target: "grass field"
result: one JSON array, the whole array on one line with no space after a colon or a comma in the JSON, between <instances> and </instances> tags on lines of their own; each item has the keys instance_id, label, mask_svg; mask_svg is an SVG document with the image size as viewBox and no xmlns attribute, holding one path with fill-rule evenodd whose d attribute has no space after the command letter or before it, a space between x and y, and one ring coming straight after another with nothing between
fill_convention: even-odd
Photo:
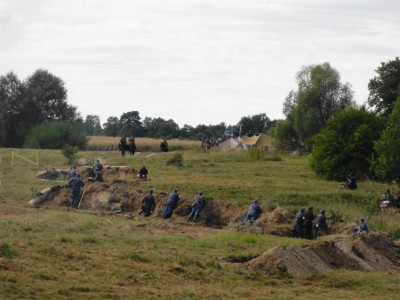
<instances>
[{"instance_id":1,"label":"grass field","mask_svg":"<svg viewBox=\"0 0 400 300\"><path fill-rule=\"evenodd\" d=\"M67 161L59 151L19 149L0 149L1 160L0 223L0 299L244 299L248 298L257 299L399 299L400 277L398 272L361 272L338 270L328 274L294 278L285 275L267 276L261 272L248 269L242 263L230 263L231 259L256 256L277 245L302 245L309 242L290 238L235 232L233 228L215 229L177 222L174 218L168 221L156 217L127 219L118 215L98 215L80 210L74 211L30 208L26 205L33 193L47 187L49 183L34 177L38 171L53 167L68 168ZM210 198L239 207L245 207L256 197L264 204L279 205L295 212L301 206L313 205L316 209L327 208L329 222L340 219L347 222L353 222L363 215L373 229L380 229L396 236L400 222L398 214L382 214L375 210L376 201L388 186L374 182L360 182L358 191L347 191L338 189L340 183L320 180L308 169L308 157L282 156L280 161L270 153L257 160L246 152L203 152L199 150L184 150L183 168L166 164L175 153L143 152L133 157L122 158L118 152L78 152L79 161L91 162L98 158L111 165L128 165L138 170L144 163L149 170L150 181L143 182L143 189L152 187L158 192L169 192L172 187L177 187L181 195L192 195L201 189ZM12 155L12 151L25 158L39 161L39 166Z\"/></svg>"},{"instance_id":2,"label":"grass field","mask_svg":"<svg viewBox=\"0 0 400 300\"><path fill-rule=\"evenodd\" d=\"M89 136L88 145L90 147L111 147L109 146L117 147L119 143L120 137L95 136ZM139 150L140 151L160 151L160 144L162 139L143 138L137 137L139 138L135 138L135 143ZM184 140L174 139L170 139L172 140L168 140L168 146L171 151L178 150L187 150L196 148L200 147L200 141Z\"/></svg>"}]
</instances>

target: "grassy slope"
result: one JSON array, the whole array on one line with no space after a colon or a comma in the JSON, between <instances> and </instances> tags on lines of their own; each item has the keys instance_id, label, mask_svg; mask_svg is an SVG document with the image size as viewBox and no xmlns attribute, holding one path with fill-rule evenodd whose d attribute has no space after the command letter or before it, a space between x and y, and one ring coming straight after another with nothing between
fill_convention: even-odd
<instances>
[{"instance_id":1,"label":"grassy slope","mask_svg":"<svg viewBox=\"0 0 400 300\"><path fill-rule=\"evenodd\" d=\"M67 167L66 161L58 151L43 150L39 152L40 167L36 167L18 158L11 166L11 149L1 149L2 161L0 165L1 183L0 197L6 204L0 215L0 297L4 299L70 299L74 298L91 299L161 298L166 299L242 299L249 296L255 299L273 298L278 299L305 298L309 299L332 298L358 299L364 297L379 299L397 298L400 291L399 274L391 273L384 274L337 271L326 275L310 276L306 278L266 277L260 272L248 270L241 264L228 263L229 258L241 258L259 254L276 245L299 245L307 242L293 239L230 232L226 230L206 230L165 221L157 218L128 220L117 216L98 216L80 212L40 210L38 216L35 209L24 207L31 196L31 189L40 190L49 184L34 177L37 171L52 167ZM193 151L184 153L184 167L179 169L165 164L174 153L150 155L143 153L133 158L119 158L118 153L104 152L83 152L78 155L88 160L101 158L114 165L120 164L129 165L137 169L144 164L149 168L151 180L146 182L144 188L153 187L158 191L168 191L174 186L178 187L181 195L190 195L201 189L208 196L221 201L231 202L238 206L248 205L253 197L259 197L264 203L279 204L294 210L303 205L313 205L318 209L323 207L328 209L328 217L331 211L349 221L368 214L371 205L386 187L372 182L361 182L357 191L337 191L338 183L319 180L308 170L306 157L295 157L285 156L282 161L250 161L245 153L231 152L205 153ZM397 226L391 218L385 215L370 215L373 226L392 229ZM20 154L33 157L36 152L32 150L16 150Z\"/></svg>"}]
</instances>

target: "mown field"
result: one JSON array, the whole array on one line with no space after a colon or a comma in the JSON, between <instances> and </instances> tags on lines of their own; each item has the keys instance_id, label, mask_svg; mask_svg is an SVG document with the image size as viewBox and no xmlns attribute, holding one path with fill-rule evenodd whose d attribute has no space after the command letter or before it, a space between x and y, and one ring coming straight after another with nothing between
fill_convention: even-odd
<instances>
[{"instance_id":1,"label":"mown field","mask_svg":"<svg viewBox=\"0 0 400 300\"><path fill-rule=\"evenodd\" d=\"M53 168L69 168L60 151L19 149L1 149L0 228L0 299L255 299L399 299L400 277L398 272L361 272L338 270L328 274L294 278L285 275L267 276L261 272L247 269L244 264L231 262L238 259L256 256L277 245L302 245L310 242L291 238L235 232L235 226L218 229L202 227L197 225L151 217L146 219L134 213L135 219L128 219L118 215L100 215L80 210L29 208L27 203L34 193L50 185L48 181L39 180L35 176L38 171ZM388 186L374 182L360 182L358 191L338 190L340 183L320 180L308 169L308 157L282 156L267 153L261 157L244 152L203 152L199 149L183 151L183 168L166 164L175 153L143 152L133 157L122 158L118 152L79 152L78 157L80 162L92 163L96 158L113 165L127 165L136 169L145 164L149 171L150 180L141 183L141 189L154 188L156 192L168 192L175 186L181 195L192 195L201 189L208 198L246 208L255 197L264 205L282 206L294 212L301 206L313 205L317 209L326 208L329 222L354 222L361 216L365 217L373 229L387 232L394 237L398 236L400 222L398 214L379 213L376 209L376 201ZM39 166L12 155L12 151L31 160L39 159Z\"/></svg>"}]
</instances>

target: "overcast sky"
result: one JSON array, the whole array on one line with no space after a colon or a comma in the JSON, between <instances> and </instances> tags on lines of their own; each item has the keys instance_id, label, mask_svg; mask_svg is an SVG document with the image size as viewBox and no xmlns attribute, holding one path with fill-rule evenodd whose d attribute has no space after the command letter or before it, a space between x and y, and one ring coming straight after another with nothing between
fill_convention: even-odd
<instances>
[{"instance_id":1,"label":"overcast sky","mask_svg":"<svg viewBox=\"0 0 400 300\"><path fill-rule=\"evenodd\" d=\"M38 69L43 68L62 79L68 91L68 103L77 106L83 117L89 114L99 115L103 124L109 116L119 117L122 113L134 110L139 111L141 117L172 119L180 125L217 124L221 122L237 124L241 117L264 113L271 119L283 118L282 103L290 91L296 88L295 76L302 66L327 62L341 74L342 82L349 82L353 87L356 103L364 103L368 95L368 81L375 76L375 70L379 65L400 55L400 1L338 0L333 1L301 0L141 0L0 0L0 76L14 70L20 79L25 79Z\"/></svg>"}]
</instances>

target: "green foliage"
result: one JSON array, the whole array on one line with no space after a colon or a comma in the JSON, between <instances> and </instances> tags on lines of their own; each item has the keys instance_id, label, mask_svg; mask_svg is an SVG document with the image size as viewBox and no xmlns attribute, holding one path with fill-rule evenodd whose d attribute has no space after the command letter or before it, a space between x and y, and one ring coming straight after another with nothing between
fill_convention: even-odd
<instances>
[{"instance_id":1,"label":"green foliage","mask_svg":"<svg viewBox=\"0 0 400 300\"><path fill-rule=\"evenodd\" d=\"M41 124L34 127L31 133L28 137L25 144L25 148L57 149L62 149L66 145L76 146L81 149L85 148L87 143L87 138L83 132L81 127L75 124L66 122L55 121L47 124Z\"/></svg>"},{"instance_id":2,"label":"green foliage","mask_svg":"<svg viewBox=\"0 0 400 300\"><path fill-rule=\"evenodd\" d=\"M174 165L180 167L184 166L183 165L183 152L175 152L172 158L167 161L167 165Z\"/></svg>"},{"instance_id":3,"label":"green foliage","mask_svg":"<svg viewBox=\"0 0 400 300\"><path fill-rule=\"evenodd\" d=\"M321 133L315 136L313 152L310 164L312 170L319 176L331 179L343 180L350 172L359 178L372 175L370 168L370 159L373 153L373 142L379 138L381 130L384 128L384 120L372 113L368 112L364 109L355 109L351 108L340 112L327 124L326 128L321 131Z\"/></svg>"},{"instance_id":4,"label":"green foliage","mask_svg":"<svg viewBox=\"0 0 400 300\"><path fill-rule=\"evenodd\" d=\"M276 145L279 150L284 150L293 151L297 149L299 145L299 138L295 129L293 126L293 122L291 122L288 120L278 120L276 123L275 127L273 127L271 131L270 131L276 142Z\"/></svg>"},{"instance_id":5,"label":"green foliage","mask_svg":"<svg viewBox=\"0 0 400 300\"><path fill-rule=\"evenodd\" d=\"M119 133L119 121L118 117L113 116L109 116L111 117L108 117L106 123L103 124L103 134L106 136L117 136Z\"/></svg>"},{"instance_id":6,"label":"green foliage","mask_svg":"<svg viewBox=\"0 0 400 300\"><path fill-rule=\"evenodd\" d=\"M0 246L0 256L3 257L11 259L15 257L16 257L16 253L10 245L6 243L2 243Z\"/></svg>"},{"instance_id":7,"label":"green foliage","mask_svg":"<svg viewBox=\"0 0 400 300\"><path fill-rule=\"evenodd\" d=\"M398 56L395 59L387 62L388 63L382 62L380 67L376 68L377 76L370 80L368 87L370 93L368 98L368 102L371 107L375 107L377 112L387 116L392 112L396 100L400 95L400 60Z\"/></svg>"},{"instance_id":8,"label":"green foliage","mask_svg":"<svg viewBox=\"0 0 400 300\"><path fill-rule=\"evenodd\" d=\"M298 90L290 92L284 103L284 112L296 131L298 136L306 151L312 150L313 137L321 131L326 125L327 121L331 119L335 113L347 107L354 106L352 91L349 84L341 84L339 72L331 67L329 63L317 65L312 65L304 67L297 75Z\"/></svg>"},{"instance_id":9,"label":"green foliage","mask_svg":"<svg viewBox=\"0 0 400 300\"><path fill-rule=\"evenodd\" d=\"M264 160L265 156L265 152L262 150L258 148L250 148L246 153L246 158L249 160L254 160L252 161L260 160Z\"/></svg>"},{"instance_id":10,"label":"green foliage","mask_svg":"<svg viewBox=\"0 0 400 300\"><path fill-rule=\"evenodd\" d=\"M400 122L399 124L400 116L400 96L394 105L394 108L389 118L389 122L387 126L383 131L380 140L376 141L374 148L376 152L376 155L373 160L372 167L376 174L379 179L386 180L398 180L400 177Z\"/></svg>"},{"instance_id":11,"label":"green foliage","mask_svg":"<svg viewBox=\"0 0 400 300\"><path fill-rule=\"evenodd\" d=\"M34 198L40 195L40 193L36 187L31 187L31 190L30 188L32 198Z\"/></svg>"},{"instance_id":12,"label":"green foliage","mask_svg":"<svg viewBox=\"0 0 400 300\"><path fill-rule=\"evenodd\" d=\"M179 136L179 127L172 119L166 120L162 118L154 118L146 117L143 122L145 128L147 132L148 137L162 138L171 139L169 138L174 138Z\"/></svg>"},{"instance_id":13,"label":"green foliage","mask_svg":"<svg viewBox=\"0 0 400 300\"><path fill-rule=\"evenodd\" d=\"M241 127L241 129L242 133L247 134L248 132L257 133L264 133L268 132L271 127L273 126L273 122L269 119L265 113L261 113L263 114L251 115L253 116L242 117L238 124L237 123L237 127Z\"/></svg>"},{"instance_id":14,"label":"green foliage","mask_svg":"<svg viewBox=\"0 0 400 300\"><path fill-rule=\"evenodd\" d=\"M84 122L83 123L83 128L86 135L93 136L97 136L102 134L102 129L100 123L100 117L97 115L87 115Z\"/></svg>"},{"instance_id":15,"label":"green foliage","mask_svg":"<svg viewBox=\"0 0 400 300\"><path fill-rule=\"evenodd\" d=\"M400 230L398 229L399 230L395 230L391 232L391 238L394 240L400 239Z\"/></svg>"},{"instance_id":16,"label":"green foliage","mask_svg":"<svg viewBox=\"0 0 400 300\"><path fill-rule=\"evenodd\" d=\"M345 221L345 217L344 214L338 211L334 210L330 210L329 212L330 214L329 221L333 224L343 222Z\"/></svg>"},{"instance_id":17,"label":"green foliage","mask_svg":"<svg viewBox=\"0 0 400 300\"><path fill-rule=\"evenodd\" d=\"M76 154L79 152L79 148L77 146L65 145L62 149L62 153L68 160L68 164L70 164L70 165L74 163L76 158Z\"/></svg>"},{"instance_id":18,"label":"green foliage","mask_svg":"<svg viewBox=\"0 0 400 300\"><path fill-rule=\"evenodd\" d=\"M1 135L0 144L9 147L20 147L24 144L26 137L36 125L50 122L55 120L70 121L76 121L78 118L75 107L68 105L66 101L67 97L67 91L64 86L64 82L59 78L48 72L47 70L39 69L24 81L20 81L15 74L11 73L0 77L0 121L0 129Z\"/></svg>"},{"instance_id":19,"label":"green foliage","mask_svg":"<svg viewBox=\"0 0 400 300\"><path fill-rule=\"evenodd\" d=\"M119 135L142 137L145 136L145 129L141 121L140 122L141 118L138 111L131 111L122 114L119 120Z\"/></svg>"}]
</instances>

